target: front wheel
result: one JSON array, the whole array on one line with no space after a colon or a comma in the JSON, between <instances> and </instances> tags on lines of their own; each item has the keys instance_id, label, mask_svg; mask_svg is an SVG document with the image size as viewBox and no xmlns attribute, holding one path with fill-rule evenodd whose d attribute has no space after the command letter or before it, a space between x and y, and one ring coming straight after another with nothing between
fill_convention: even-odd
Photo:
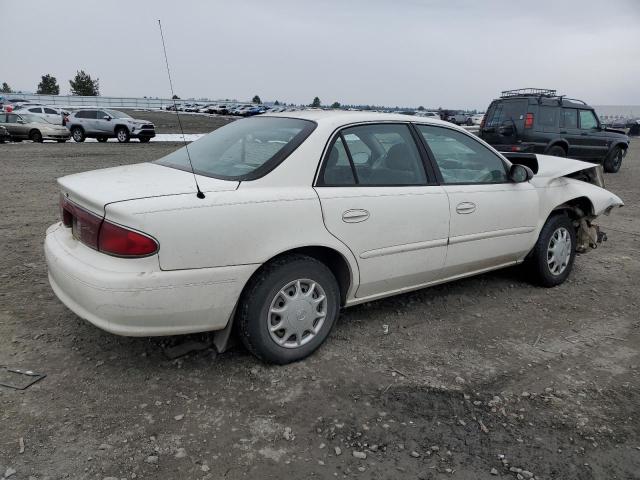
<instances>
[{"instance_id":1,"label":"front wheel","mask_svg":"<svg viewBox=\"0 0 640 480\"><path fill-rule=\"evenodd\" d=\"M558 145L553 145L546 153L546 155L560 157L566 157L567 155L566 151L562 147Z\"/></svg>"},{"instance_id":2,"label":"front wheel","mask_svg":"<svg viewBox=\"0 0 640 480\"><path fill-rule=\"evenodd\" d=\"M550 217L544 225L528 260L529 267L535 282L544 287L552 287L562 284L570 275L576 255L576 233L571 219L564 214L558 214Z\"/></svg>"},{"instance_id":3,"label":"front wheel","mask_svg":"<svg viewBox=\"0 0 640 480\"><path fill-rule=\"evenodd\" d=\"M83 129L79 127L73 127L71 130L71 134L75 142L84 142L85 138L85 134Z\"/></svg>"},{"instance_id":4,"label":"front wheel","mask_svg":"<svg viewBox=\"0 0 640 480\"><path fill-rule=\"evenodd\" d=\"M241 299L236 322L242 341L248 350L260 359L268 363L285 364L300 360L310 355L326 340L338 316L340 304L340 293L337 281L329 268L314 258L301 255L287 255L262 267L247 285Z\"/></svg>"},{"instance_id":5,"label":"front wheel","mask_svg":"<svg viewBox=\"0 0 640 480\"><path fill-rule=\"evenodd\" d=\"M116 130L116 137L118 141L118 142L123 143L129 142L130 138L130 134L126 127L121 127Z\"/></svg>"},{"instance_id":6,"label":"front wheel","mask_svg":"<svg viewBox=\"0 0 640 480\"><path fill-rule=\"evenodd\" d=\"M605 172L610 173L617 173L620 169L623 160L624 152L622 148L616 145L612 150L607 156L604 162L603 167Z\"/></svg>"}]
</instances>

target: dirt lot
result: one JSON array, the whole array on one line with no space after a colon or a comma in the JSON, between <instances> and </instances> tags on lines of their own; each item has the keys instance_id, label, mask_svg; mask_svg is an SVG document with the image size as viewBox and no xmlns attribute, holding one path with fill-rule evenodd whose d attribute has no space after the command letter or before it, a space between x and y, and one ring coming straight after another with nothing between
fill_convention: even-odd
<instances>
[{"instance_id":1,"label":"dirt lot","mask_svg":"<svg viewBox=\"0 0 640 480\"><path fill-rule=\"evenodd\" d=\"M162 339L122 338L105 333L77 318L56 299L47 282L42 247L45 228L58 220L56 177L91 169L152 160L179 147L168 143L9 144L0 146L0 205L0 365L46 373L47 377L23 391L0 387L0 474L16 472L9 478L136 479L302 478L447 479L529 478L529 471L539 479L640 479L640 255L640 146L636 141L619 174L606 176L608 187L624 199L628 206L601 220L610 241L577 260L571 280L551 290L532 287L518 269L506 270L345 310L326 346L308 360L285 367L264 366L239 347L219 356L209 349L168 361L163 347L184 342L183 336ZM217 119L199 119L188 127L190 133L215 128ZM163 115L167 130L175 128Z\"/></svg>"}]
</instances>

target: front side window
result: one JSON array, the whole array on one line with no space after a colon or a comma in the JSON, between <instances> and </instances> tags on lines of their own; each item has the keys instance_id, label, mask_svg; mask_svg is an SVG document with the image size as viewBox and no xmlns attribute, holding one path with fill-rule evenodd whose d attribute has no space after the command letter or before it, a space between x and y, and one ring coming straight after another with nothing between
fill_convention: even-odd
<instances>
[{"instance_id":1,"label":"front side window","mask_svg":"<svg viewBox=\"0 0 640 480\"><path fill-rule=\"evenodd\" d=\"M236 121L216 130L189 145L188 150L195 173L210 177L231 180L251 180L261 177L273 169L298 147L311 133L316 127L315 122L299 119L272 117L255 117ZM186 146L154 162L162 165L191 172Z\"/></svg>"},{"instance_id":2,"label":"front side window","mask_svg":"<svg viewBox=\"0 0 640 480\"><path fill-rule=\"evenodd\" d=\"M562 108L562 122L561 126L571 129L577 129L577 110L569 108Z\"/></svg>"},{"instance_id":3,"label":"front side window","mask_svg":"<svg viewBox=\"0 0 640 480\"><path fill-rule=\"evenodd\" d=\"M44 111L47 114L58 114L58 112L50 108L46 108L45 106Z\"/></svg>"},{"instance_id":4,"label":"front side window","mask_svg":"<svg viewBox=\"0 0 640 480\"><path fill-rule=\"evenodd\" d=\"M493 183L503 183L508 181L506 169L502 159L479 142L468 135L451 129L424 125L416 125L431 151L442 175L444 184L470 184Z\"/></svg>"},{"instance_id":5,"label":"front side window","mask_svg":"<svg viewBox=\"0 0 640 480\"><path fill-rule=\"evenodd\" d=\"M424 185L428 182L419 152L407 125L387 123L366 125L345 128L340 135L349 159L354 176L355 184L365 186L385 186Z\"/></svg>"},{"instance_id":6,"label":"front side window","mask_svg":"<svg viewBox=\"0 0 640 480\"><path fill-rule=\"evenodd\" d=\"M585 130L594 129L598 127L598 123L593 111L589 110L579 110L580 124L580 128Z\"/></svg>"}]
</instances>

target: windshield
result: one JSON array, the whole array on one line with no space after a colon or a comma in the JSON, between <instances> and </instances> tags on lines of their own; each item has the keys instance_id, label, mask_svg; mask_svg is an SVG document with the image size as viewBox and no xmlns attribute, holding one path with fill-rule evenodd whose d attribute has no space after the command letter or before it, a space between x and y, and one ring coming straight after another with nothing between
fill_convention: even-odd
<instances>
[{"instance_id":1,"label":"windshield","mask_svg":"<svg viewBox=\"0 0 640 480\"><path fill-rule=\"evenodd\" d=\"M113 118L133 118L128 115L120 111L112 110L105 110L106 113Z\"/></svg>"},{"instance_id":2,"label":"windshield","mask_svg":"<svg viewBox=\"0 0 640 480\"><path fill-rule=\"evenodd\" d=\"M188 150L195 173L211 177L230 180L251 180L263 176L280 163L301 144L316 127L316 123L306 120L288 118L262 117L235 121L214 131L188 146ZM156 163L166 166L190 171L186 148L184 147L160 159Z\"/></svg>"}]
</instances>

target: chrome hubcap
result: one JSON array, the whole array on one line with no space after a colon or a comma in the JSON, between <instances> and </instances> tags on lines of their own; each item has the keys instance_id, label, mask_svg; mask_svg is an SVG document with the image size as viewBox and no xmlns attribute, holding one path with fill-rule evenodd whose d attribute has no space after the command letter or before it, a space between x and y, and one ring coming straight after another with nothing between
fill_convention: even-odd
<instances>
[{"instance_id":1,"label":"chrome hubcap","mask_svg":"<svg viewBox=\"0 0 640 480\"><path fill-rule=\"evenodd\" d=\"M324 324L327 313L327 300L325 292L321 286L312 280L306 279L298 279L287 284L276 294L271 303L267 317L267 324L270 335L273 341L280 346L287 348L297 348L311 341L318 333Z\"/></svg>"},{"instance_id":2,"label":"chrome hubcap","mask_svg":"<svg viewBox=\"0 0 640 480\"><path fill-rule=\"evenodd\" d=\"M572 254L572 246L571 237L567 229L561 226L560 228L556 229L550 239L547 251L547 261L550 272L555 276L562 274L566 269Z\"/></svg>"},{"instance_id":3,"label":"chrome hubcap","mask_svg":"<svg viewBox=\"0 0 640 480\"><path fill-rule=\"evenodd\" d=\"M118 133L118 138L120 141L124 141L126 138L125 132L122 130L121 129Z\"/></svg>"}]
</instances>

